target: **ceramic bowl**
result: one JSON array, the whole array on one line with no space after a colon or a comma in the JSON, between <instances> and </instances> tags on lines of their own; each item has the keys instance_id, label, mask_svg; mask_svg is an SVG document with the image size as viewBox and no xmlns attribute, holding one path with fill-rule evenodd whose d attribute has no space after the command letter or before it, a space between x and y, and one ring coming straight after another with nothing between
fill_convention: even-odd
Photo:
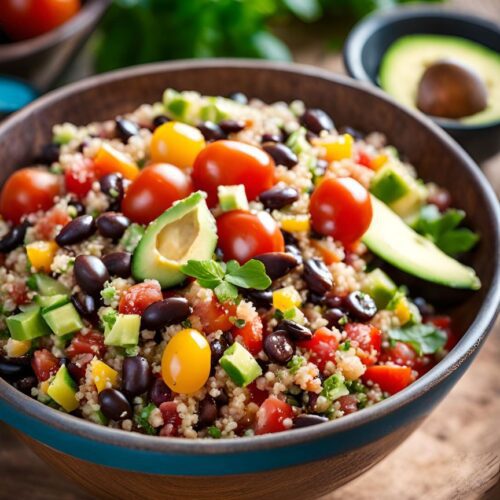
<instances>
[{"instance_id":1,"label":"ceramic bowl","mask_svg":"<svg viewBox=\"0 0 500 500\"><path fill-rule=\"evenodd\" d=\"M463 37L500 53L500 25L489 20L439 7L419 6L406 6L388 10L369 16L356 25L347 38L343 52L344 64L350 76L377 86L380 63L385 53L392 43L404 35L417 34L437 34ZM458 121L432 118L466 149L476 161L482 161L500 151L500 119L486 124L463 124Z\"/></svg>"},{"instance_id":2,"label":"ceramic bowl","mask_svg":"<svg viewBox=\"0 0 500 500\"><path fill-rule=\"evenodd\" d=\"M345 483L374 465L408 437L454 385L470 364L485 339L495 317L499 301L499 208L492 189L470 157L438 127L426 118L403 108L379 91L343 77L310 67L254 61L213 60L158 64L138 67L84 80L43 97L0 125L0 186L15 168L28 164L50 138L52 125L64 121L80 124L106 119L132 110L141 104L160 100L164 88L191 89L214 95L224 95L237 90L268 101L302 99L310 106L324 108L339 126L350 125L364 131L380 131L416 165L423 179L437 182L451 191L458 207L467 211L470 225L484 236L472 256L472 262L483 283L482 289L450 311L457 326L464 334L459 343L443 361L407 389L375 406L322 425L275 434L232 440L190 440L152 437L105 428L54 410L20 393L0 379L0 418L16 429L46 461L71 476L99 497L116 498L299 498L315 498Z\"/></svg>"}]
</instances>

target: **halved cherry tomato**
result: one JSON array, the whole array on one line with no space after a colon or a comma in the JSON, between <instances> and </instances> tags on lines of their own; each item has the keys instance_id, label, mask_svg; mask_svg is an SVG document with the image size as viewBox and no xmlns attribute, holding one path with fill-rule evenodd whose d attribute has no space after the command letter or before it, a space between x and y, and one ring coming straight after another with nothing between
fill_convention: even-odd
<instances>
[{"instance_id":1,"label":"halved cherry tomato","mask_svg":"<svg viewBox=\"0 0 500 500\"><path fill-rule=\"evenodd\" d=\"M365 381L371 381L374 383L378 384L381 390L390 394L394 394L406 388L412 381L412 370L409 366L387 365L377 365L368 367L362 378Z\"/></svg>"},{"instance_id":2,"label":"halved cherry tomato","mask_svg":"<svg viewBox=\"0 0 500 500\"><path fill-rule=\"evenodd\" d=\"M261 192L271 188L274 183L274 160L263 150L254 146L237 141L225 140L220 140L207 145L195 159L192 176L195 188L205 191L208 195L207 202L211 208L217 204L217 188L221 185L234 185L243 184L248 200L255 200Z\"/></svg>"},{"instance_id":3,"label":"halved cherry tomato","mask_svg":"<svg viewBox=\"0 0 500 500\"><path fill-rule=\"evenodd\" d=\"M44 169L32 167L18 170L12 174L4 185L0 197L0 214L7 220L16 224L19 223L22 217L39 210L47 210L54 205L54 199L60 192L60 185L58 177Z\"/></svg>"},{"instance_id":4,"label":"halved cherry tomato","mask_svg":"<svg viewBox=\"0 0 500 500\"><path fill-rule=\"evenodd\" d=\"M223 252L225 260L230 260L235 259L241 264L260 254L270 252L284 252L284 239L277 223L269 213L265 212L252 213L240 210L234 210L223 214L217 218L217 225L219 240L219 247Z\"/></svg>"},{"instance_id":5,"label":"halved cherry tomato","mask_svg":"<svg viewBox=\"0 0 500 500\"><path fill-rule=\"evenodd\" d=\"M104 336L98 332L90 332L86 334L78 333L74 336L66 350L66 354L71 358L84 353L89 353L101 357L103 356L106 350L106 346L104 344Z\"/></svg>"},{"instance_id":6,"label":"halved cherry tomato","mask_svg":"<svg viewBox=\"0 0 500 500\"><path fill-rule=\"evenodd\" d=\"M369 192L357 181L351 178L341 178L326 177L318 185L313 192L310 199L310 211L313 227L318 233L332 237L346 245L359 239L369 227L372 219L372 206Z\"/></svg>"},{"instance_id":7,"label":"halved cherry tomato","mask_svg":"<svg viewBox=\"0 0 500 500\"><path fill-rule=\"evenodd\" d=\"M232 329L233 325L229 318L235 314L235 306L229 303L223 304L219 303L214 295L211 301L199 301L193 304L193 314L199 317L202 325L203 331L208 334L218 330L227 331Z\"/></svg>"},{"instance_id":8,"label":"halved cherry tomato","mask_svg":"<svg viewBox=\"0 0 500 500\"><path fill-rule=\"evenodd\" d=\"M234 336L241 336L244 344L248 351L255 356L262 350L263 344L263 326L261 318L257 315L252 322L247 322L242 328L238 328L234 327L232 332Z\"/></svg>"},{"instance_id":9,"label":"halved cherry tomato","mask_svg":"<svg viewBox=\"0 0 500 500\"><path fill-rule=\"evenodd\" d=\"M313 362L323 371L327 362L330 361L335 362L335 353L339 344L337 337L333 331L325 327L321 327L314 332L313 336L310 340L297 342L297 345L303 349L311 350L311 361Z\"/></svg>"},{"instance_id":10,"label":"halved cherry tomato","mask_svg":"<svg viewBox=\"0 0 500 500\"><path fill-rule=\"evenodd\" d=\"M142 224L147 224L155 219L171 206L176 201L187 197L192 191L192 184L191 179L175 166L163 163L148 166L142 170L138 176L129 187L122 202L122 209L124 214L135 222Z\"/></svg>"},{"instance_id":11,"label":"halved cherry tomato","mask_svg":"<svg viewBox=\"0 0 500 500\"><path fill-rule=\"evenodd\" d=\"M258 435L280 432L291 428L285 425L285 419L293 419L294 414L293 413L292 407L285 402L274 397L270 397L264 401L257 412L257 419L255 425L255 434Z\"/></svg>"},{"instance_id":12,"label":"halved cherry tomato","mask_svg":"<svg viewBox=\"0 0 500 500\"><path fill-rule=\"evenodd\" d=\"M59 359L52 354L49 350L45 349L41 349L34 352L31 364L37 378L41 382L42 382L47 380L58 371L60 364Z\"/></svg>"},{"instance_id":13,"label":"halved cherry tomato","mask_svg":"<svg viewBox=\"0 0 500 500\"><path fill-rule=\"evenodd\" d=\"M72 220L66 210L55 206L42 216L35 224L34 229L38 239L47 241L55 239L56 234L53 233L57 227L63 227Z\"/></svg>"},{"instance_id":14,"label":"halved cherry tomato","mask_svg":"<svg viewBox=\"0 0 500 500\"><path fill-rule=\"evenodd\" d=\"M88 193L97 177L94 162L88 158L81 158L80 160L76 160L69 166L65 169L65 184L67 192L75 194L77 197L82 198Z\"/></svg>"},{"instance_id":15,"label":"halved cherry tomato","mask_svg":"<svg viewBox=\"0 0 500 500\"><path fill-rule=\"evenodd\" d=\"M107 143L103 143L101 146L94 159L94 164L96 171L97 178L101 178L105 175L112 173L120 173L125 179L134 180L139 174L139 169L137 166L128 155L115 149Z\"/></svg>"},{"instance_id":16,"label":"halved cherry tomato","mask_svg":"<svg viewBox=\"0 0 500 500\"><path fill-rule=\"evenodd\" d=\"M386 348L380 357L380 359L383 363L389 361L401 366L408 366L413 368L415 366L417 359L417 354L413 348L408 344L400 341L396 341L393 345Z\"/></svg>"},{"instance_id":17,"label":"halved cherry tomato","mask_svg":"<svg viewBox=\"0 0 500 500\"><path fill-rule=\"evenodd\" d=\"M380 355L382 342L382 334L380 330L373 325L358 323L347 323L344 328L348 338L356 344L352 347L358 347L358 356L365 365L369 366L375 363Z\"/></svg>"},{"instance_id":18,"label":"halved cherry tomato","mask_svg":"<svg viewBox=\"0 0 500 500\"><path fill-rule=\"evenodd\" d=\"M130 287L122 296L119 303L119 312L123 314L137 314L141 315L148 306L155 302L161 301L163 297L159 283L156 281L149 281L143 283L137 284Z\"/></svg>"},{"instance_id":19,"label":"halved cherry tomato","mask_svg":"<svg viewBox=\"0 0 500 500\"><path fill-rule=\"evenodd\" d=\"M2 0L2 6L0 10L0 25L7 35L14 40L23 40L37 36L52 30L65 22L75 15L80 8L80 0Z\"/></svg>"}]
</instances>

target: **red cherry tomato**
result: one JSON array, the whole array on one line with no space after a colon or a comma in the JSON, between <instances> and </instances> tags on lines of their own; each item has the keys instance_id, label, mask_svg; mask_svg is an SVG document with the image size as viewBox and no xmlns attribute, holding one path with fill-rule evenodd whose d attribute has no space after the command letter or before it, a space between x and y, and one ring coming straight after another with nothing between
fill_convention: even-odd
<instances>
[{"instance_id":1,"label":"red cherry tomato","mask_svg":"<svg viewBox=\"0 0 500 500\"><path fill-rule=\"evenodd\" d=\"M207 145L198 155L195 160L192 175L193 181L196 188L205 191L208 195L207 202L211 208L217 204L217 188L221 185L237 185L242 183L245 187L248 200L255 200L261 192L271 188L274 183L274 160L263 150L254 146L237 141L225 140L220 140Z\"/></svg>"},{"instance_id":2,"label":"red cherry tomato","mask_svg":"<svg viewBox=\"0 0 500 500\"><path fill-rule=\"evenodd\" d=\"M47 210L54 205L54 199L60 192L60 184L57 176L41 168L24 168L13 173L4 185L0 197L0 214L7 220L16 224L19 223L22 217L39 210Z\"/></svg>"},{"instance_id":3,"label":"red cherry tomato","mask_svg":"<svg viewBox=\"0 0 500 500\"><path fill-rule=\"evenodd\" d=\"M161 301L163 297L159 283L156 281L150 281L131 286L122 296L119 303L119 312L123 314L137 314L141 315L148 306L155 302Z\"/></svg>"},{"instance_id":4,"label":"red cherry tomato","mask_svg":"<svg viewBox=\"0 0 500 500\"><path fill-rule=\"evenodd\" d=\"M55 230L64 226L71 221L71 218L66 211L58 207L53 207L37 221L34 227L37 238L48 241L55 239Z\"/></svg>"},{"instance_id":5,"label":"red cherry tomato","mask_svg":"<svg viewBox=\"0 0 500 500\"><path fill-rule=\"evenodd\" d=\"M357 181L351 178L339 178L327 177L319 183L313 192L310 199L310 211L313 227L318 233L332 237L346 245L359 239L369 227L372 217L372 206L369 192Z\"/></svg>"},{"instance_id":6,"label":"red cherry tomato","mask_svg":"<svg viewBox=\"0 0 500 500\"><path fill-rule=\"evenodd\" d=\"M93 161L87 158L81 158L65 169L65 184L67 192L75 194L77 197L82 198L89 192L92 187L93 182L97 179L97 176Z\"/></svg>"},{"instance_id":7,"label":"red cherry tomato","mask_svg":"<svg viewBox=\"0 0 500 500\"><path fill-rule=\"evenodd\" d=\"M235 306L232 304L220 304L214 296L211 301L196 302L193 306L193 314L199 317L201 322L203 331L208 334L218 330L227 331L233 329L233 324L229 318L235 314Z\"/></svg>"},{"instance_id":8,"label":"red cherry tomato","mask_svg":"<svg viewBox=\"0 0 500 500\"><path fill-rule=\"evenodd\" d=\"M106 346L104 344L104 336L98 332L90 332L86 334L78 333L74 336L66 350L66 354L72 359L74 356L87 353L101 357L103 356L106 350Z\"/></svg>"},{"instance_id":9,"label":"red cherry tomato","mask_svg":"<svg viewBox=\"0 0 500 500\"><path fill-rule=\"evenodd\" d=\"M408 344L403 342L397 341L391 346L384 350L380 358L384 362L390 361L397 365L404 366L414 367L416 363L417 359L417 354L413 348Z\"/></svg>"},{"instance_id":10,"label":"red cherry tomato","mask_svg":"<svg viewBox=\"0 0 500 500\"><path fill-rule=\"evenodd\" d=\"M2 0L2 6L0 10L0 25L8 36L14 40L21 40L34 37L47 32L62 24L75 15L80 8L80 0Z\"/></svg>"},{"instance_id":11,"label":"red cherry tomato","mask_svg":"<svg viewBox=\"0 0 500 500\"><path fill-rule=\"evenodd\" d=\"M284 252L284 239L278 225L269 213L265 212L252 213L239 210L235 210L223 214L217 218L217 225L219 240L219 246L223 253L225 260L230 260L235 259L241 264L260 254L268 252Z\"/></svg>"},{"instance_id":12,"label":"red cherry tomato","mask_svg":"<svg viewBox=\"0 0 500 500\"><path fill-rule=\"evenodd\" d=\"M380 355L382 342L382 334L380 330L372 325L359 323L347 323L344 328L348 338L353 342L353 347L358 347L358 356L365 365L368 366L374 364Z\"/></svg>"},{"instance_id":13,"label":"red cherry tomato","mask_svg":"<svg viewBox=\"0 0 500 500\"><path fill-rule=\"evenodd\" d=\"M41 349L34 352L33 357L31 363L36 376L39 381L42 382L47 380L58 371L60 364L59 359L54 356L49 350L45 349Z\"/></svg>"},{"instance_id":14,"label":"red cherry tomato","mask_svg":"<svg viewBox=\"0 0 500 500\"><path fill-rule=\"evenodd\" d=\"M125 215L135 222L142 224L147 224L158 217L176 201L184 198L192 193L192 186L191 179L187 176L178 168L172 165L163 163L148 166L142 170L135 180L131 184L126 193L122 203L122 210Z\"/></svg>"},{"instance_id":15,"label":"red cherry tomato","mask_svg":"<svg viewBox=\"0 0 500 500\"><path fill-rule=\"evenodd\" d=\"M447 341L444 348L449 351L458 343L459 339L458 335L452 330L451 319L449 316L442 315L438 316L429 316L423 319L425 323L431 324L445 332L447 336Z\"/></svg>"},{"instance_id":16,"label":"red cherry tomato","mask_svg":"<svg viewBox=\"0 0 500 500\"><path fill-rule=\"evenodd\" d=\"M311 361L317 365L319 369L323 371L327 362L330 361L335 362L335 353L339 344L337 337L332 330L325 327L321 327L315 331L312 338L306 341L297 342L297 345L302 348L311 351Z\"/></svg>"},{"instance_id":17,"label":"red cherry tomato","mask_svg":"<svg viewBox=\"0 0 500 500\"><path fill-rule=\"evenodd\" d=\"M380 386L381 390L390 394L394 394L406 388L412 381L412 370L409 366L387 365L369 366L363 376L363 381L372 381Z\"/></svg>"},{"instance_id":18,"label":"red cherry tomato","mask_svg":"<svg viewBox=\"0 0 500 500\"><path fill-rule=\"evenodd\" d=\"M274 397L270 397L264 401L257 412L257 418L255 426L255 434L257 435L280 432L288 429L289 427L285 423L285 419L293 419L293 412L292 407L285 402Z\"/></svg>"},{"instance_id":19,"label":"red cherry tomato","mask_svg":"<svg viewBox=\"0 0 500 500\"><path fill-rule=\"evenodd\" d=\"M234 336L241 336L244 344L247 349L251 354L255 356L262 350L263 344L263 326L261 318L257 315L252 322L248 322L241 328L233 328L232 332Z\"/></svg>"}]
</instances>

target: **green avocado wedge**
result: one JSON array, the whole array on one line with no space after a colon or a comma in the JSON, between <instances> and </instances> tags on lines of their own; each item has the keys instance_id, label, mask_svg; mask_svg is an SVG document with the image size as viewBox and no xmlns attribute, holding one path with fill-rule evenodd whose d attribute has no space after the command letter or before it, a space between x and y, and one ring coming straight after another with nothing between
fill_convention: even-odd
<instances>
[{"instance_id":1,"label":"green avocado wedge","mask_svg":"<svg viewBox=\"0 0 500 500\"><path fill-rule=\"evenodd\" d=\"M186 198L177 202L149 225L133 254L132 263L132 275L137 280L154 279L158 280L162 288L172 287L182 282L186 277L180 270L181 266L189 260L208 260L212 258L217 242L217 231L215 219L208 208L205 201L205 194L201 192L195 192Z\"/></svg>"},{"instance_id":2,"label":"green avocado wedge","mask_svg":"<svg viewBox=\"0 0 500 500\"><path fill-rule=\"evenodd\" d=\"M373 217L370 227L361 239L373 253L398 269L424 280L453 288L478 290L482 284L473 269L462 264L445 254L429 240L418 234L406 224L401 218L382 202L373 196L371 196L373 211Z\"/></svg>"}]
</instances>

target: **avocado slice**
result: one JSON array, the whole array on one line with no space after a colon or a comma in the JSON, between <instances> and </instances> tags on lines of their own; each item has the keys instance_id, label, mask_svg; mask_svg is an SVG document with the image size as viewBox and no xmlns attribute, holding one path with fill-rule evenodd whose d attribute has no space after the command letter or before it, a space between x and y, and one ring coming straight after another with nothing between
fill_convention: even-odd
<instances>
[{"instance_id":1,"label":"avocado slice","mask_svg":"<svg viewBox=\"0 0 500 500\"><path fill-rule=\"evenodd\" d=\"M361 290L370 295L376 303L378 309L384 309L392 298L397 293L397 288L395 284L385 272L378 268L375 269L367 274Z\"/></svg>"},{"instance_id":2,"label":"avocado slice","mask_svg":"<svg viewBox=\"0 0 500 500\"><path fill-rule=\"evenodd\" d=\"M249 207L244 185L240 185L228 186L218 186L218 196L220 207L224 213L233 210L248 210Z\"/></svg>"},{"instance_id":3,"label":"avocado slice","mask_svg":"<svg viewBox=\"0 0 500 500\"><path fill-rule=\"evenodd\" d=\"M444 60L454 60L467 66L476 73L486 86L488 95L486 108L480 112L461 118L459 122L473 124L484 124L500 119L500 54L482 45L463 38L443 35L416 34L401 37L389 47L382 60L379 75L380 86L393 97L403 104L416 109L417 89L426 69L434 63Z\"/></svg>"},{"instance_id":4,"label":"avocado slice","mask_svg":"<svg viewBox=\"0 0 500 500\"><path fill-rule=\"evenodd\" d=\"M481 285L480 281L473 269L462 264L447 255L439 249L429 240L418 234L406 224L401 218L382 202L372 195L373 218L370 226L362 238L362 240L372 252L397 268L412 275L428 281L450 287L477 290Z\"/></svg>"},{"instance_id":5,"label":"avocado slice","mask_svg":"<svg viewBox=\"0 0 500 500\"><path fill-rule=\"evenodd\" d=\"M132 260L132 275L138 282L147 279L157 279L163 288L173 287L185 280L185 276L179 268L189 260L206 260L211 259L217 243L217 232L215 220L207 206L205 200L206 195L201 192L196 192L175 204L149 225L134 252Z\"/></svg>"}]
</instances>

